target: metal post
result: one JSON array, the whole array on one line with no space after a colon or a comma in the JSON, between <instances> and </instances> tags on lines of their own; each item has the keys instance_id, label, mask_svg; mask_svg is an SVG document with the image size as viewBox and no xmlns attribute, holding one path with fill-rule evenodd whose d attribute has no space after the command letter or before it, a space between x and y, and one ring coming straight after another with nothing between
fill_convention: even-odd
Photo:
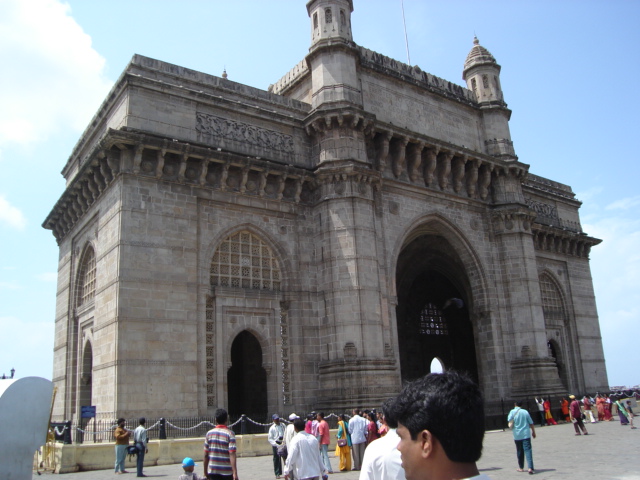
<instances>
[{"instance_id":1,"label":"metal post","mask_svg":"<svg viewBox=\"0 0 640 480\"><path fill-rule=\"evenodd\" d=\"M64 429L63 436L64 436L63 441L64 444L72 444L72 440L71 431L72 425L71 421L67 421L64 425Z\"/></svg>"},{"instance_id":2,"label":"metal post","mask_svg":"<svg viewBox=\"0 0 640 480\"><path fill-rule=\"evenodd\" d=\"M244 435L246 434L246 416L247 415L243 414L241 416L241 434Z\"/></svg>"},{"instance_id":3,"label":"metal post","mask_svg":"<svg viewBox=\"0 0 640 480\"><path fill-rule=\"evenodd\" d=\"M160 440L164 440L167 439L166 430L166 421L164 418L160 418L160 422L159 437Z\"/></svg>"}]
</instances>

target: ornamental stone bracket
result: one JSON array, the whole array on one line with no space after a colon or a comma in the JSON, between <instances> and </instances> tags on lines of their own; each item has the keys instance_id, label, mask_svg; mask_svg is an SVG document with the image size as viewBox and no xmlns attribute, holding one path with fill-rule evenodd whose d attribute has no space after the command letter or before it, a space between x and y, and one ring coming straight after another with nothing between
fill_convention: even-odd
<instances>
[{"instance_id":1,"label":"ornamental stone bracket","mask_svg":"<svg viewBox=\"0 0 640 480\"><path fill-rule=\"evenodd\" d=\"M497 235L511 234L516 233L531 233L532 225L535 219L536 213L524 206L516 206L500 207L492 212L492 220L494 231Z\"/></svg>"},{"instance_id":2,"label":"ornamental stone bracket","mask_svg":"<svg viewBox=\"0 0 640 480\"><path fill-rule=\"evenodd\" d=\"M334 198L351 197L360 197L369 200L375 199L376 192L380 189L381 178L377 173L369 170L356 168L349 168L345 170L341 169L319 169L316 173L316 180L318 187L318 201Z\"/></svg>"},{"instance_id":3,"label":"ornamental stone bracket","mask_svg":"<svg viewBox=\"0 0 640 480\"><path fill-rule=\"evenodd\" d=\"M535 224L532 230L535 250L542 251L585 258L589 258L591 247L600 244L603 240L588 236L583 233L577 233L572 231Z\"/></svg>"},{"instance_id":4,"label":"ornamental stone bracket","mask_svg":"<svg viewBox=\"0 0 640 480\"><path fill-rule=\"evenodd\" d=\"M51 229L58 244L119 175L128 174L150 177L160 180L188 185L200 188L214 189L298 204L312 204L316 199L317 182L312 171L303 168L270 163L260 158L241 156L204 147L195 146L182 142L148 137L132 132L110 130L90 155L84 166L64 192L43 224L44 228Z\"/></svg>"}]
</instances>

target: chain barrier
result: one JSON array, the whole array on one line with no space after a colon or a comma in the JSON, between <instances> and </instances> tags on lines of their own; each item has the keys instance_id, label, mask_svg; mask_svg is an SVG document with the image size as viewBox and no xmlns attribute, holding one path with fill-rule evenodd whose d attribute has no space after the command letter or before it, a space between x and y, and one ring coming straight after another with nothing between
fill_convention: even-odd
<instances>
[{"instance_id":1,"label":"chain barrier","mask_svg":"<svg viewBox=\"0 0 640 480\"><path fill-rule=\"evenodd\" d=\"M207 421L203 421L196 425L192 427L179 427L166 420L166 425L174 428L181 431L186 431L195 429L203 425L209 425L213 427L215 427L216 426L212 423Z\"/></svg>"}]
</instances>

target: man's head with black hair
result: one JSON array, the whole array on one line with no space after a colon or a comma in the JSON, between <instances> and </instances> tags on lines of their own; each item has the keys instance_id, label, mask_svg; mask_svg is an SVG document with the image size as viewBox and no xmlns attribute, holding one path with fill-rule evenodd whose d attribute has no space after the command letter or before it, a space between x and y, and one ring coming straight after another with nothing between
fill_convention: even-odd
<instances>
[{"instance_id":1,"label":"man's head with black hair","mask_svg":"<svg viewBox=\"0 0 640 480\"><path fill-rule=\"evenodd\" d=\"M382 404L382 413L386 422L389 427L394 429L398 427L398 423L395 415L393 411L393 406L396 399L390 398Z\"/></svg>"},{"instance_id":2,"label":"man's head with black hair","mask_svg":"<svg viewBox=\"0 0 640 480\"><path fill-rule=\"evenodd\" d=\"M467 478L478 474L475 462L481 457L484 432L484 408L482 396L478 387L468 376L457 372L450 371L440 374L430 374L405 386L390 408L391 414L398 423L398 433L401 439L398 448L402 456L402 462L407 480L422 480L432 478Z\"/></svg>"},{"instance_id":3,"label":"man's head with black hair","mask_svg":"<svg viewBox=\"0 0 640 480\"><path fill-rule=\"evenodd\" d=\"M300 432L305 430L305 420L301 418L296 418L293 422L294 429L296 432Z\"/></svg>"},{"instance_id":4,"label":"man's head with black hair","mask_svg":"<svg viewBox=\"0 0 640 480\"><path fill-rule=\"evenodd\" d=\"M216 410L214 415L216 423L222 425L226 425L226 423L228 419L228 414L226 410L221 408L220 408Z\"/></svg>"}]
</instances>

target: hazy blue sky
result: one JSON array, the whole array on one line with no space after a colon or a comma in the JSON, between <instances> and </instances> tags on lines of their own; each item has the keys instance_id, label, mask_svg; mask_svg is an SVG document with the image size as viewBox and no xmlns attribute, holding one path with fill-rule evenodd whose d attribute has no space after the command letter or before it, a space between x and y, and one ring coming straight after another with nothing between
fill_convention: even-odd
<instances>
[{"instance_id":1,"label":"hazy blue sky","mask_svg":"<svg viewBox=\"0 0 640 480\"><path fill-rule=\"evenodd\" d=\"M14 367L19 377L34 375L51 378L58 250L53 235L40 226L65 187L61 171L84 127L135 52L218 76L225 67L231 80L266 89L305 56L309 46L310 30L304 0L259 1L153 0L0 0L0 223L0 375ZM640 207L638 146L640 102L638 93L640 29L640 1L440 1L404 0L411 61L432 74L462 85L462 67L475 33L502 66L501 81L506 102L513 111L510 127L517 155L534 173L570 185L583 203L581 213L584 232L605 240L592 250L591 261L610 385L640 384L640 351L636 339L640 322ZM361 45L406 63L407 59L399 0L354 0L353 39Z\"/></svg>"}]
</instances>

